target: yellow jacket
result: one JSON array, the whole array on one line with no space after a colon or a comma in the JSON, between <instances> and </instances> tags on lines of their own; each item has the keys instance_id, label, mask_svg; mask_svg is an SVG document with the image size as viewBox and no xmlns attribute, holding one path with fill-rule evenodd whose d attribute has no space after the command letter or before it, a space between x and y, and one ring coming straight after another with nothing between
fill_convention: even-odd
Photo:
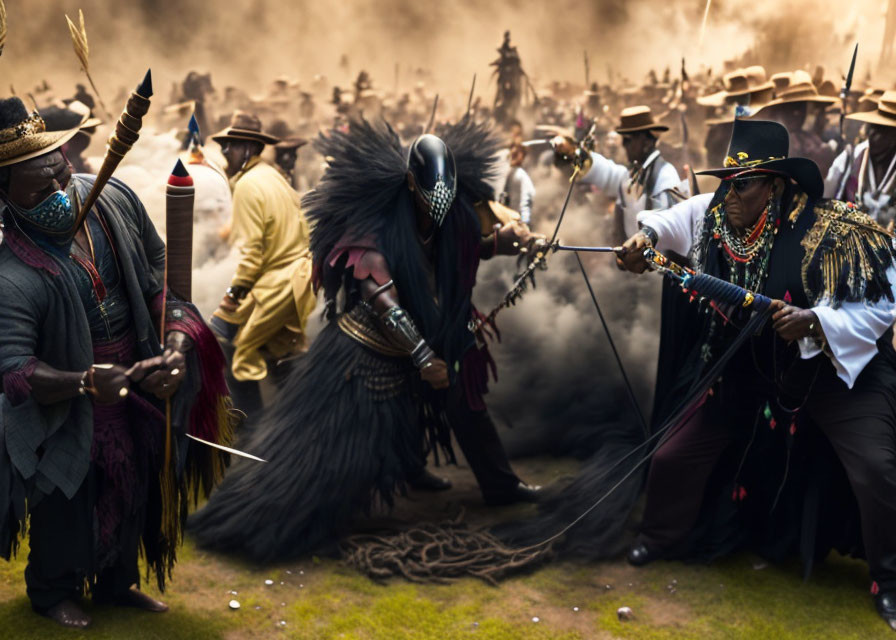
<instances>
[{"instance_id":1,"label":"yellow jacket","mask_svg":"<svg viewBox=\"0 0 896 640\"><path fill-rule=\"evenodd\" d=\"M299 195L275 168L256 157L250 160L246 167L232 179L233 206L230 242L239 246L240 260L230 286L241 286L250 290L236 312L231 313L219 308L214 314L228 322L242 326L234 338L233 376L238 380L262 380L267 374L265 356L279 358L297 352L305 347L305 331L308 315L313 311L316 301L311 283L312 263L309 248L309 226L301 210Z\"/></svg>"}]
</instances>

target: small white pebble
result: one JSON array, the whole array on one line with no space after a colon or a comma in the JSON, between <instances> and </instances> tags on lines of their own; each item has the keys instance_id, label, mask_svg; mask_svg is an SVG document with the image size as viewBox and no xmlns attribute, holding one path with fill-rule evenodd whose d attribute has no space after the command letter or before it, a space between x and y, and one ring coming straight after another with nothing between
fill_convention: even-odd
<instances>
[{"instance_id":1,"label":"small white pebble","mask_svg":"<svg viewBox=\"0 0 896 640\"><path fill-rule=\"evenodd\" d=\"M578 612L579 611L579 607L575 606L571 609L575 612Z\"/></svg>"},{"instance_id":2,"label":"small white pebble","mask_svg":"<svg viewBox=\"0 0 896 640\"><path fill-rule=\"evenodd\" d=\"M286 621L282 620L279 622L280 626L286 626Z\"/></svg>"},{"instance_id":3,"label":"small white pebble","mask_svg":"<svg viewBox=\"0 0 896 640\"><path fill-rule=\"evenodd\" d=\"M540 622L540 618L536 616L532 618L532 622L534 623L538 623Z\"/></svg>"},{"instance_id":4,"label":"small white pebble","mask_svg":"<svg viewBox=\"0 0 896 640\"><path fill-rule=\"evenodd\" d=\"M234 590L229 592L231 593L229 594L234 595L238 595L238 592Z\"/></svg>"},{"instance_id":5,"label":"small white pebble","mask_svg":"<svg viewBox=\"0 0 896 640\"><path fill-rule=\"evenodd\" d=\"M304 575L304 571L302 570L300 570L299 574L302 575Z\"/></svg>"},{"instance_id":6,"label":"small white pebble","mask_svg":"<svg viewBox=\"0 0 896 640\"><path fill-rule=\"evenodd\" d=\"M280 605L282 607L283 607L287 604L285 602L281 602Z\"/></svg>"},{"instance_id":7,"label":"small white pebble","mask_svg":"<svg viewBox=\"0 0 896 640\"><path fill-rule=\"evenodd\" d=\"M260 610L261 608L261 606L259 605L257 605L253 608L256 610Z\"/></svg>"},{"instance_id":8,"label":"small white pebble","mask_svg":"<svg viewBox=\"0 0 896 640\"><path fill-rule=\"evenodd\" d=\"M287 570L286 572L288 575L292 575L292 571L291 570Z\"/></svg>"},{"instance_id":9,"label":"small white pebble","mask_svg":"<svg viewBox=\"0 0 896 640\"><path fill-rule=\"evenodd\" d=\"M230 600L229 605L230 609L236 610L240 608L240 603L236 600Z\"/></svg>"},{"instance_id":10,"label":"small white pebble","mask_svg":"<svg viewBox=\"0 0 896 640\"><path fill-rule=\"evenodd\" d=\"M270 586L274 584L273 580L270 579L266 579L265 581L265 585Z\"/></svg>"},{"instance_id":11,"label":"small white pebble","mask_svg":"<svg viewBox=\"0 0 896 640\"><path fill-rule=\"evenodd\" d=\"M284 585L284 581L280 581L280 585Z\"/></svg>"},{"instance_id":12,"label":"small white pebble","mask_svg":"<svg viewBox=\"0 0 896 640\"><path fill-rule=\"evenodd\" d=\"M299 584L299 588L303 588L304 586L303 584Z\"/></svg>"}]
</instances>

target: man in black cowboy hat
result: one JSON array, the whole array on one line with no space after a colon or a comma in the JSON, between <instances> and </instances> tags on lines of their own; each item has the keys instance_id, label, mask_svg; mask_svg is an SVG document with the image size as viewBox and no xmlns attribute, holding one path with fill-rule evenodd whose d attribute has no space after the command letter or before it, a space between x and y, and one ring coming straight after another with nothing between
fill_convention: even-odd
<instances>
[{"instance_id":1,"label":"man in black cowboy hat","mask_svg":"<svg viewBox=\"0 0 896 640\"><path fill-rule=\"evenodd\" d=\"M77 207L94 184L94 176L73 173L60 148L79 133L84 118L67 130L50 132L38 112L28 113L19 98L0 100L0 205L4 234L0 250L0 374L0 556L11 557L28 513L30 520L30 552L24 578L33 609L69 627L85 627L91 621L76 603L87 583L94 599L161 613L167 606L130 587L139 585L138 554L143 556L162 588L174 562L178 522L161 522L160 512L179 513L159 483L165 434L164 399L171 399L175 428L183 431L206 418L205 412L222 398L203 394L215 375L223 388L223 356L195 308L170 296L164 299L165 248L136 195L120 181L110 180L80 225ZM161 346L157 327L166 304L166 335Z\"/></svg>"},{"instance_id":2,"label":"man in black cowboy hat","mask_svg":"<svg viewBox=\"0 0 896 640\"><path fill-rule=\"evenodd\" d=\"M710 558L747 541L772 558L799 549L808 567L830 549L863 549L869 564L877 610L896 630L896 402L896 357L891 340L896 310L891 282L896 281L892 238L854 205L821 199L824 181L812 160L788 157L788 136L784 126L767 121L736 120L724 168L702 172L722 179L709 207L697 218L686 204L640 217L644 227L626 242L618 260L626 269L641 273L647 265L642 251L649 246L691 254L690 267L774 299L772 322L735 352L698 408L666 437L653 455L647 485L647 501L640 535L628 557L639 566L657 558L687 555ZM743 309L719 309L726 317L705 306L703 335L690 360L695 377L725 352L725 346L748 317ZM861 539L848 527L859 521Z\"/></svg>"},{"instance_id":3,"label":"man in black cowboy hat","mask_svg":"<svg viewBox=\"0 0 896 640\"><path fill-rule=\"evenodd\" d=\"M616 196L616 214L613 235L619 242L637 231L637 213L646 209L665 209L686 196L682 192L682 182L675 167L664 160L656 147L658 133L668 131L668 127L654 121L650 108L646 106L636 106L623 109L620 116L621 120L616 132L622 136L622 143L629 162L628 166L619 164L595 152L591 152L591 166L580 182L596 187L609 196ZM572 158L575 148L571 140L556 137L552 143L559 158Z\"/></svg>"},{"instance_id":4,"label":"man in black cowboy hat","mask_svg":"<svg viewBox=\"0 0 896 640\"><path fill-rule=\"evenodd\" d=\"M867 139L855 146L846 148L836 159L828 172L825 184L826 195L858 204L863 210L882 225L891 229L896 217L896 132L896 91L889 90L881 94L874 110L847 114L847 120L866 125Z\"/></svg>"},{"instance_id":5,"label":"man in black cowboy hat","mask_svg":"<svg viewBox=\"0 0 896 640\"><path fill-rule=\"evenodd\" d=\"M239 247L240 259L231 283L211 321L212 326L224 343L230 362L229 382L236 406L252 418L261 408L260 381L267 377L270 365L300 353L305 347L305 326L316 300L311 284L311 260L308 247L309 228L301 209L299 196L281 173L260 157L265 146L279 144L279 139L262 131L261 123L255 115L236 111L228 128L211 137L220 144L227 163L226 170L234 196L230 241Z\"/></svg>"}]
</instances>

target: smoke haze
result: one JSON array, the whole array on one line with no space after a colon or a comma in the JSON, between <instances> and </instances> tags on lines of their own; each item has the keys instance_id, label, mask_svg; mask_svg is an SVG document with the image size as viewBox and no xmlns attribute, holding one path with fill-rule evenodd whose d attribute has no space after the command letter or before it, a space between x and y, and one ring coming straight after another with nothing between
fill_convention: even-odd
<instances>
[{"instance_id":1,"label":"smoke haze","mask_svg":"<svg viewBox=\"0 0 896 640\"><path fill-rule=\"evenodd\" d=\"M232 84L251 92L260 90L272 79L283 74L306 84L318 73L343 86L362 68L369 69L378 88L391 91L395 83L395 65L399 65L398 86L406 91L416 83L415 69L430 71L429 90L466 96L473 73L478 73L478 95L493 95L494 85L486 83L504 29L510 29L526 69L537 88L553 80L583 81L583 50L589 53L592 78L606 83L610 73L639 82L650 67L676 69L683 55L692 69L705 64L720 69L722 61L738 57L753 46L753 59L769 66L769 72L824 63L833 77L845 71L853 41L861 41L859 73L875 68L884 29L885 0L797 0L793 2L715 0L711 5L703 47L699 46L699 30L705 4L704 0L599 0L595 2L508 0L487 3L474 0L444 2L397 0L333 3L269 0L232 0L224 3L194 0L141 0L127 3L108 0L6 0L10 34L0 65L3 93L11 83L22 93L44 78L66 92L83 77L72 50L63 14L76 18L79 7L85 11L92 71L107 101L123 86L136 85L146 67L153 67L157 93L163 95L191 69L211 71L217 88ZM341 55L348 55L348 68L339 67Z\"/></svg>"}]
</instances>

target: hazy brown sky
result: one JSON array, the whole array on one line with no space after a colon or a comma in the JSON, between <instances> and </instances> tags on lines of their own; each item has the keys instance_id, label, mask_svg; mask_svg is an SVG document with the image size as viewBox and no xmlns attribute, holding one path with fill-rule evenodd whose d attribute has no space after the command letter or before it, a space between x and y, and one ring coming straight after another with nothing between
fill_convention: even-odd
<instances>
[{"instance_id":1,"label":"hazy brown sky","mask_svg":"<svg viewBox=\"0 0 896 640\"><path fill-rule=\"evenodd\" d=\"M79 65L72 52L63 14L76 18L78 7L85 10L93 71L103 92L112 95L119 84L135 84L150 65L160 88L182 78L191 67L212 72L217 85L240 84L254 92L281 73L305 82L322 71L338 82L346 81L337 68L341 54L348 53L352 71L368 67L379 86L391 89L396 61L403 65L400 80L410 85L409 68L420 66L432 69L435 83L443 91L467 88L473 73L479 73L479 86L483 91L504 29L511 29L527 70L537 83L555 78L581 80L583 73L582 52L588 50L594 79L606 81L608 68L639 81L650 66L676 68L683 54L692 68L739 54L754 42L759 31L766 33L761 58L772 66L800 66L818 61L828 63L832 76L847 63L849 40L861 39L861 72L878 59L887 0L840 1L713 0L703 48L697 45L705 0L494 0L373 0L333 2L284 0L6 0L10 34L0 66L3 94L11 82L23 91L45 76L62 88L79 77Z\"/></svg>"}]
</instances>

